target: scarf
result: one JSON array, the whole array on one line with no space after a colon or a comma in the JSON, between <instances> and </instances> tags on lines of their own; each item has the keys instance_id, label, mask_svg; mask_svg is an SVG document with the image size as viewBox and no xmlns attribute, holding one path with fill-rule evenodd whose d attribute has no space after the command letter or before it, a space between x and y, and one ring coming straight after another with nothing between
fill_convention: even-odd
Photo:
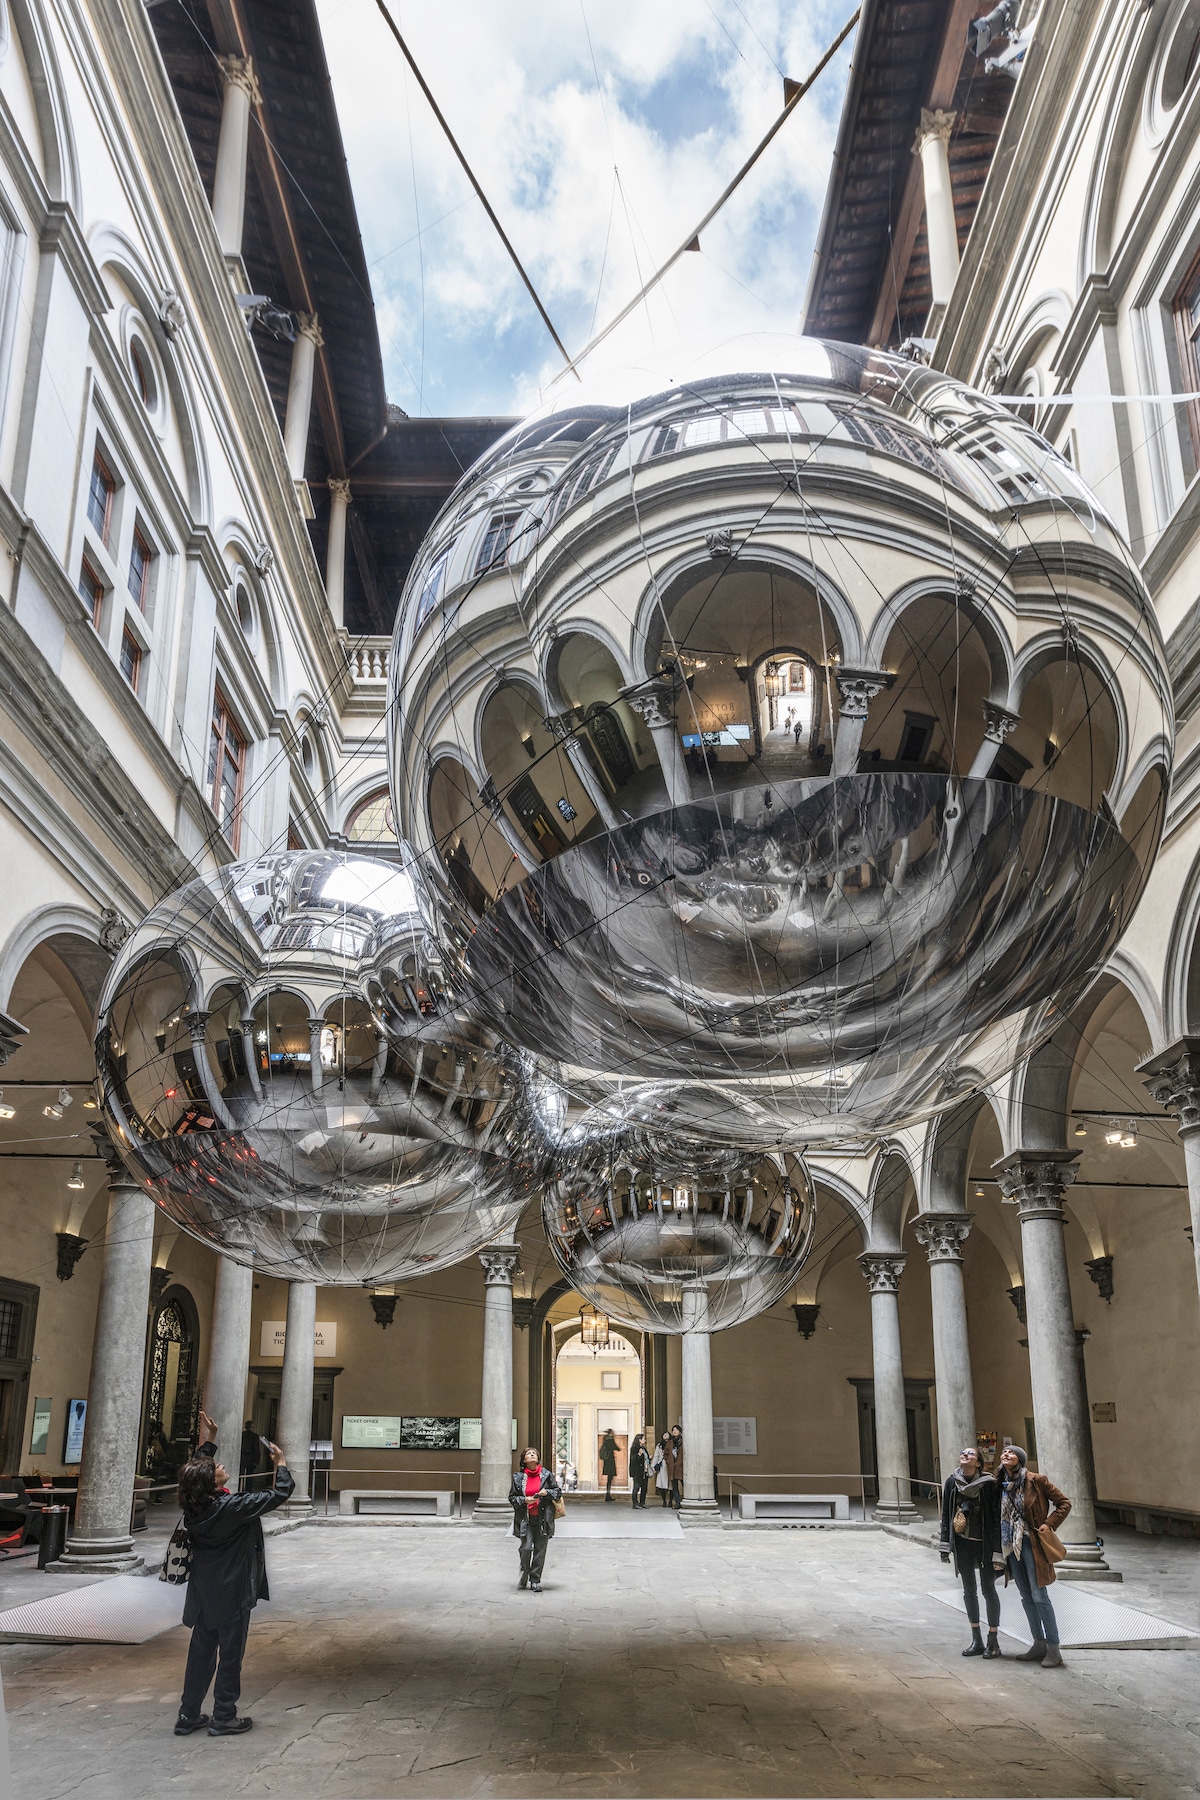
<instances>
[{"instance_id":1,"label":"scarf","mask_svg":"<svg viewBox=\"0 0 1200 1800\"><path fill-rule=\"evenodd\" d=\"M994 1479L988 1471L982 1471L970 1480L966 1480L960 1468L954 1472L954 1479L958 1496L963 1499L974 1499L978 1497L985 1485Z\"/></svg>"},{"instance_id":2,"label":"scarf","mask_svg":"<svg viewBox=\"0 0 1200 1800\"><path fill-rule=\"evenodd\" d=\"M1012 1556L1020 1560L1025 1530L1025 1484L1023 1469L1020 1482L1004 1479L1001 1491L1001 1550L1005 1557Z\"/></svg>"},{"instance_id":3,"label":"scarf","mask_svg":"<svg viewBox=\"0 0 1200 1800\"><path fill-rule=\"evenodd\" d=\"M525 1474L525 1497L527 1504L537 1501L540 1507L539 1497L542 1483L542 1471L540 1467L536 1470L532 1471L527 1470Z\"/></svg>"}]
</instances>

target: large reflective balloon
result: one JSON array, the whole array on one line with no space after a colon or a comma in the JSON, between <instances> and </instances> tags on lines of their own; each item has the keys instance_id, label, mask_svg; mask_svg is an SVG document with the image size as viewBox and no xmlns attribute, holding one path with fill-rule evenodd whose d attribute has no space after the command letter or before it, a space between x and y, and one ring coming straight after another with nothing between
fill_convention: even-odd
<instances>
[{"instance_id":1,"label":"large reflective balloon","mask_svg":"<svg viewBox=\"0 0 1200 1800\"><path fill-rule=\"evenodd\" d=\"M432 528L405 588L391 658L393 804L403 832L461 919L474 1009L504 1039L597 1076L730 1085L766 1108L790 1142L889 1129L1010 1068L1111 951L1138 899L1160 838L1173 735L1164 649L1142 580L1118 530L1069 465L1013 413L936 371L878 352L791 338L732 342L668 370L627 371L581 387L568 381L474 466Z\"/></svg>"},{"instance_id":2,"label":"large reflective balloon","mask_svg":"<svg viewBox=\"0 0 1200 1800\"><path fill-rule=\"evenodd\" d=\"M525 1058L473 1028L447 997L439 938L417 872L394 861L338 852L297 852L230 867L192 883L151 911L122 949L101 999L96 1044L106 1122L127 1163L175 1223L214 1248L271 1275L332 1285L387 1283L445 1266L509 1229L541 1182L547 1128Z\"/></svg>"},{"instance_id":3,"label":"large reflective balloon","mask_svg":"<svg viewBox=\"0 0 1200 1800\"><path fill-rule=\"evenodd\" d=\"M547 1188L542 1215L553 1256L576 1290L613 1319L655 1332L714 1331L745 1321L784 1297L797 1279L810 1248L816 1215L803 1161L794 1154L747 1151L731 1144L695 1141L664 1129L664 1096L651 1089L636 1089L615 1095L577 1120L565 1134L557 1179Z\"/></svg>"}]
</instances>

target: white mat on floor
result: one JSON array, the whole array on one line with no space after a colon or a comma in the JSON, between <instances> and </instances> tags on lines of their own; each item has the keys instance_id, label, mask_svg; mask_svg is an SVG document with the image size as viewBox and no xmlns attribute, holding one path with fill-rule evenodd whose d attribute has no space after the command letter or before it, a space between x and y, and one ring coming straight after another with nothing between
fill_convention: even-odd
<instances>
[{"instance_id":1,"label":"white mat on floor","mask_svg":"<svg viewBox=\"0 0 1200 1800\"><path fill-rule=\"evenodd\" d=\"M185 1589L151 1577L117 1576L68 1593L45 1597L0 1613L0 1642L67 1643L141 1643L181 1623Z\"/></svg>"},{"instance_id":2,"label":"white mat on floor","mask_svg":"<svg viewBox=\"0 0 1200 1800\"><path fill-rule=\"evenodd\" d=\"M635 1511L630 1505L581 1504L573 1507L568 1496L566 1517L557 1522L556 1535L568 1538L665 1538L682 1539L684 1534L677 1513L661 1507Z\"/></svg>"},{"instance_id":3,"label":"white mat on floor","mask_svg":"<svg viewBox=\"0 0 1200 1800\"><path fill-rule=\"evenodd\" d=\"M1076 1583L1056 1582L1050 1591L1063 1647L1120 1649L1145 1648L1172 1649L1200 1648L1200 1633L1082 1590ZM1015 1583L1001 1592L1001 1633L1027 1644L1033 1642ZM933 1598L965 1614L965 1605L960 1588L929 1590Z\"/></svg>"}]
</instances>

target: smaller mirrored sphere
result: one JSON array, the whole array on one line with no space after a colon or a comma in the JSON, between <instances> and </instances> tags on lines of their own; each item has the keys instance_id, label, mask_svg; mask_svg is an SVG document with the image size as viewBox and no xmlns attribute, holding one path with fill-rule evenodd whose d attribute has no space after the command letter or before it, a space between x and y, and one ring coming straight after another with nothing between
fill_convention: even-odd
<instances>
[{"instance_id":1,"label":"smaller mirrored sphere","mask_svg":"<svg viewBox=\"0 0 1200 1800\"><path fill-rule=\"evenodd\" d=\"M330 1285L370 1285L412 1278L459 1260L512 1226L540 1182L545 1163L545 1116L525 1058L479 1033L447 995L437 923L416 870L400 861L348 853L304 851L234 865L191 883L152 910L122 948L101 1000L95 1044L107 1125L127 1165L176 1224L211 1247L268 1274Z\"/></svg>"},{"instance_id":2,"label":"smaller mirrored sphere","mask_svg":"<svg viewBox=\"0 0 1200 1800\"><path fill-rule=\"evenodd\" d=\"M687 1330L716 1331L744 1322L782 1299L798 1278L811 1246L815 1217L810 1182L802 1158L789 1151L768 1152L671 1135L655 1127L654 1095L636 1091L613 1097L567 1129L557 1175L543 1198L543 1221L554 1259L577 1291L611 1319L639 1329L676 1334Z\"/></svg>"}]
</instances>

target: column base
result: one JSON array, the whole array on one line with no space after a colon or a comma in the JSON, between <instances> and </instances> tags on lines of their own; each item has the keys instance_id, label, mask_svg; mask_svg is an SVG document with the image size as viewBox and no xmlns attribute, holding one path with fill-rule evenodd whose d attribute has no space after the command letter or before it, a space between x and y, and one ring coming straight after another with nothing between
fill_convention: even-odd
<instances>
[{"instance_id":1,"label":"column base","mask_svg":"<svg viewBox=\"0 0 1200 1800\"><path fill-rule=\"evenodd\" d=\"M131 1535L106 1539L69 1539L63 1555L54 1563L47 1565L47 1572L90 1575L134 1573L144 1568L144 1557L134 1549Z\"/></svg>"},{"instance_id":2,"label":"column base","mask_svg":"<svg viewBox=\"0 0 1200 1800\"><path fill-rule=\"evenodd\" d=\"M1094 1545L1069 1543L1065 1545L1067 1553L1066 1558L1055 1566L1056 1579L1103 1582L1120 1582L1123 1578L1122 1573L1113 1569L1107 1564L1102 1550Z\"/></svg>"},{"instance_id":3,"label":"column base","mask_svg":"<svg viewBox=\"0 0 1200 1800\"><path fill-rule=\"evenodd\" d=\"M471 1523L479 1525L505 1526L511 1529L513 1522L513 1509L506 1501L486 1500L480 1499L476 1504L471 1515Z\"/></svg>"},{"instance_id":4,"label":"column base","mask_svg":"<svg viewBox=\"0 0 1200 1800\"><path fill-rule=\"evenodd\" d=\"M871 1513L872 1520L881 1524L910 1526L923 1523L922 1514L913 1505L902 1502L898 1504L878 1503Z\"/></svg>"},{"instance_id":5,"label":"column base","mask_svg":"<svg viewBox=\"0 0 1200 1800\"><path fill-rule=\"evenodd\" d=\"M715 1499L689 1499L684 1497L678 1515L681 1525L691 1528L714 1528L723 1529L724 1520Z\"/></svg>"}]
</instances>

